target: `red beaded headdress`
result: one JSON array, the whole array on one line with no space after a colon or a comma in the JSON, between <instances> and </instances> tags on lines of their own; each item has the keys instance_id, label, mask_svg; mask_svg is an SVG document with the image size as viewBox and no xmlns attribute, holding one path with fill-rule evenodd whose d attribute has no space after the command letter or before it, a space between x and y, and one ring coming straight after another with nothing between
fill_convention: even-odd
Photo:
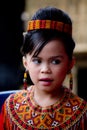
<instances>
[{"instance_id":1,"label":"red beaded headdress","mask_svg":"<svg viewBox=\"0 0 87 130\"><path fill-rule=\"evenodd\" d=\"M58 30L58 31L67 33L71 35L72 35L72 25L61 22L49 20L32 20L28 22L28 26L27 31L38 29L53 29Z\"/></svg>"}]
</instances>

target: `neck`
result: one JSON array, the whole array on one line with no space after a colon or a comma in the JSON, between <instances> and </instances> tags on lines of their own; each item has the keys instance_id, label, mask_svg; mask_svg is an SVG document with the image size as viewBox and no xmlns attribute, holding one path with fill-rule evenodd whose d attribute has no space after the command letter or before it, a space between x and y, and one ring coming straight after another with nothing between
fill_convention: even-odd
<instances>
[{"instance_id":1,"label":"neck","mask_svg":"<svg viewBox=\"0 0 87 130\"><path fill-rule=\"evenodd\" d=\"M51 92L46 92L39 90L35 87L34 88L34 99L36 103L42 107L44 107L49 106L54 104L58 101L60 101L60 99L63 95L64 91L62 87L58 89Z\"/></svg>"}]
</instances>

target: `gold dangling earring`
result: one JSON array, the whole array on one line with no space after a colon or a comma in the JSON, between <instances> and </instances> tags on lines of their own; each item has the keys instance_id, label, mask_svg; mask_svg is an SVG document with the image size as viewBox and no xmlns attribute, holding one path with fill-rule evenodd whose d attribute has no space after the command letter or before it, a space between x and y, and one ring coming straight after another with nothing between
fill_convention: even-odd
<instances>
[{"instance_id":1,"label":"gold dangling earring","mask_svg":"<svg viewBox=\"0 0 87 130\"><path fill-rule=\"evenodd\" d=\"M73 77L71 71L69 73L69 86L71 92L73 88Z\"/></svg>"},{"instance_id":2,"label":"gold dangling earring","mask_svg":"<svg viewBox=\"0 0 87 130\"><path fill-rule=\"evenodd\" d=\"M24 85L24 89L27 90L27 71L24 72L24 77L23 81Z\"/></svg>"}]
</instances>

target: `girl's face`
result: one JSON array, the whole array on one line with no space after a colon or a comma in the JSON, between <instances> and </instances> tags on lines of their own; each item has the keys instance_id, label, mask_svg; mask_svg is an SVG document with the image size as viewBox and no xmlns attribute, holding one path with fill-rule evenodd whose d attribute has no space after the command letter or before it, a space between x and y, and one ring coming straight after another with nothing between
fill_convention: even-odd
<instances>
[{"instance_id":1,"label":"girl's face","mask_svg":"<svg viewBox=\"0 0 87 130\"><path fill-rule=\"evenodd\" d=\"M70 61L64 47L63 43L59 40L55 39L56 40L53 40L49 42L48 43L42 50L38 55L37 57L33 57L33 54L27 54L26 57L23 57L23 62L24 66L29 72L29 74L35 86L37 86L38 89L45 91L51 91L59 89L61 87L66 75L72 67L74 63L72 58L72 61Z\"/></svg>"}]
</instances>

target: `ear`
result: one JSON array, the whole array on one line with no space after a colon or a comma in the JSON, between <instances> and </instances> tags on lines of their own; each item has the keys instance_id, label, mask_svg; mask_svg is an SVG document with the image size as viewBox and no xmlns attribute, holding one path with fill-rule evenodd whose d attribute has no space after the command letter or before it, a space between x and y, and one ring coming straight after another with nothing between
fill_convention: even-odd
<instances>
[{"instance_id":1,"label":"ear","mask_svg":"<svg viewBox=\"0 0 87 130\"><path fill-rule=\"evenodd\" d=\"M68 75L75 64L75 60L76 62L75 57L73 57L72 60L70 60L67 72Z\"/></svg>"},{"instance_id":2,"label":"ear","mask_svg":"<svg viewBox=\"0 0 87 130\"><path fill-rule=\"evenodd\" d=\"M27 61L26 56L23 56L22 59L23 65L26 70L27 70Z\"/></svg>"},{"instance_id":3,"label":"ear","mask_svg":"<svg viewBox=\"0 0 87 130\"><path fill-rule=\"evenodd\" d=\"M75 64L76 62L75 58L74 56L70 62L69 69L70 70L71 70Z\"/></svg>"}]
</instances>

